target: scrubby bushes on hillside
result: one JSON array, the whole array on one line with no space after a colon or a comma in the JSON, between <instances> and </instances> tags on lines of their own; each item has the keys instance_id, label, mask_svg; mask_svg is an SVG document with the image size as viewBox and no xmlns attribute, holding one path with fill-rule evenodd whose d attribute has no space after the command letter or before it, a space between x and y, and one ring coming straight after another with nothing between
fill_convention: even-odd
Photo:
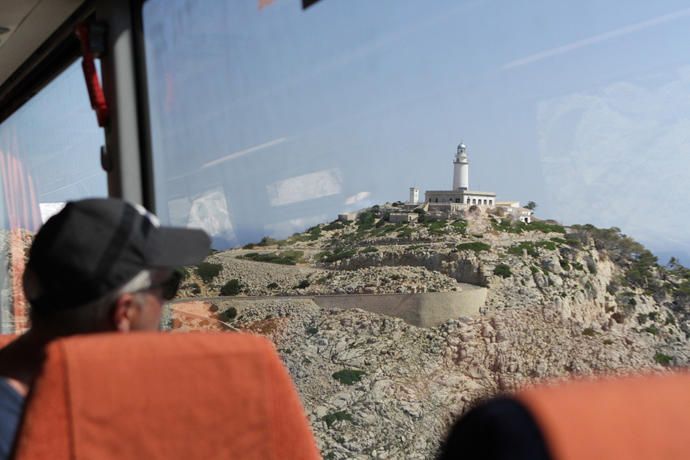
<instances>
[{"instance_id":1,"label":"scrubby bushes on hillside","mask_svg":"<svg viewBox=\"0 0 690 460\"><path fill-rule=\"evenodd\" d=\"M566 232L565 228L560 224L544 221L533 221L527 225L527 229L530 230L539 231L545 233L560 233L565 234Z\"/></svg>"},{"instance_id":2,"label":"scrubby bushes on hillside","mask_svg":"<svg viewBox=\"0 0 690 460\"><path fill-rule=\"evenodd\" d=\"M374 213L370 211L366 211L361 213L357 217L357 223L359 231L369 229L373 227L376 219Z\"/></svg>"},{"instance_id":3,"label":"scrubby bushes on hillside","mask_svg":"<svg viewBox=\"0 0 690 460\"><path fill-rule=\"evenodd\" d=\"M499 277L506 278L512 276L512 273L509 266L505 264L498 264L494 269L493 271L494 275L501 276Z\"/></svg>"},{"instance_id":4,"label":"scrubby bushes on hillside","mask_svg":"<svg viewBox=\"0 0 690 460\"><path fill-rule=\"evenodd\" d=\"M539 241L533 242L528 241L524 242L521 242L512 246L508 249L508 253L511 254L521 256L526 252L529 256L538 257L539 253L537 248L543 248L549 250L553 250L557 249L556 243L552 241Z\"/></svg>"},{"instance_id":5,"label":"scrubby bushes on hillside","mask_svg":"<svg viewBox=\"0 0 690 460\"><path fill-rule=\"evenodd\" d=\"M497 231L502 232L518 234L523 233L526 229L526 225L522 222L518 221L514 221L511 219L500 219L497 221L492 219L492 228Z\"/></svg>"},{"instance_id":6,"label":"scrubby bushes on hillside","mask_svg":"<svg viewBox=\"0 0 690 460\"><path fill-rule=\"evenodd\" d=\"M219 319L224 322L229 322L233 320L237 317L237 311L235 307L230 307L218 315Z\"/></svg>"},{"instance_id":7,"label":"scrubby bushes on hillside","mask_svg":"<svg viewBox=\"0 0 690 460\"><path fill-rule=\"evenodd\" d=\"M334 249L333 251L325 251L317 255L317 259L323 262L329 263L349 258L353 256L357 253L356 249L352 248L339 247Z\"/></svg>"},{"instance_id":8,"label":"scrubby bushes on hillside","mask_svg":"<svg viewBox=\"0 0 690 460\"><path fill-rule=\"evenodd\" d=\"M286 265L295 265L301 261L304 253L301 251L289 250L276 253L248 253L237 258L241 259L245 259L254 261Z\"/></svg>"},{"instance_id":9,"label":"scrubby bushes on hillside","mask_svg":"<svg viewBox=\"0 0 690 460\"><path fill-rule=\"evenodd\" d=\"M491 245L481 242L470 242L466 243L457 244L456 248L461 251L464 250L470 250L475 252L488 251L491 249Z\"/></svg>"},{"instance_id":10,"label":"scrubby bushes on hillside","mask_svg":"<svg viewBox=\"0 0 690 460\"><path fill-rule=\"evenodd\" d=\"M241 292L242 286L241 282L237 279L231 279L222 286L219 293L223 296L236 296Z\"/></svg>"},{"instance_id":11,"label":"scrubby bushes on hillside","mask_svg":"<svg viewBox=\"0 0 690 460\"><path fill-rule=\"evenodd\" d=\"M196 273L205 283L209 283L211 281L221 272L222 268L221 264L206 262L201 262L196 268Z\"/></svg>"},{"instance_id":12,"label":"scrubby bushes on hillside","mask_svg":"<svg viewBox=\"0 0 690 460\"><path fill-rule=\"evenodd\" d=\"M332 377L341 383L348 385L352 385L360 381L365 374L365 372L361 370L349 369L344 369L334 373Z\"/></svg>"}]
</instances>

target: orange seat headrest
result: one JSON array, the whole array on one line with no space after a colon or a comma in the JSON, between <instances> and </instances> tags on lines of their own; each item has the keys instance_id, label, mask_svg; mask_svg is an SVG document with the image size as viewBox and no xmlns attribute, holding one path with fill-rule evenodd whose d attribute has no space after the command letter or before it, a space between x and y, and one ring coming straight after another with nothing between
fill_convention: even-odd
<instances>
[{"instance_id":1,"label":"orange seat headrest","mask_svg":"<svg viewBox=\"0 0 690 460\"><path fill-rule=\"evenodd\" d=\"M222 458L245 459L315 459L319 457L309 426L293 384L271 343L257 336L227 333L207 334L180 334L137 333L133 334L96 334L58 340L48 347L45 365L30 394L16 446L16 459L112 459L135 458L158 459Z\"/></svg>"},{"instance_id":2,"label":"orange seat headrest","mask_svg":"<svg viewBox=\"0 0 690 460\"><path fill-rule=\"evenodd\" d=\"M690 443L687 432L690 425L690 373L679 373L581 381L560 385L536 387L519 392L516 398L526 406L535 419L543 435L552 458L559 460L626 459L690 459Z\"/></svg>"}]
</instances>

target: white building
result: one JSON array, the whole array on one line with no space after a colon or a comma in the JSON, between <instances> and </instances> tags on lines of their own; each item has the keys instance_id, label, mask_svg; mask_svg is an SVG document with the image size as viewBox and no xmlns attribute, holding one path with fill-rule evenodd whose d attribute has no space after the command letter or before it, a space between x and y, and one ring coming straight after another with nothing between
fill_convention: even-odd
<instances>
[{"instance_id":1,"label":"white building","mask_svg":"<svg viewBox=\"0 0 690 460\"><path fill-rule=\"evenodd\" d=\"M466 147L462 142L458 147L453 163L454 167L453 174L453 183L452 190L438 191L425 191L425 200L430 206L441 205L447 206L450 203L473 206L472 205L493 207L496 203L496 196L495 192L469 191L469 164Z\"/></svg>"},{"instance_id":2,"label":"white building","mask_svg":"<svg viewBox=\"0 0 690 460\"><path fill-rule=\"evenodd\" d=\"M408 204L410 204L415 205L419 203L419 189L416 187L410 187L409 191L410 191L409 201Z\"/></svg>"}]
</instances>

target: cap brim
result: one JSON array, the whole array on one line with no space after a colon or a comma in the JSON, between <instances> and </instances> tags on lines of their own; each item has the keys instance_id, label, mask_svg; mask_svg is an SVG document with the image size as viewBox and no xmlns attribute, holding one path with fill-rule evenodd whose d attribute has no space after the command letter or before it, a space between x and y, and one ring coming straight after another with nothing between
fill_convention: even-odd
<instances>
[{"instance_id":1,"label":"cap brim","mask_svg":"<svg viewBox=\"0 0 690 460\"><path fill-rule=\"evenodd\" d=\"M210 254L211 239L205 231L198 229L193 229L170 227L158 227L156 241L157 245L150 261L151 266L158 267L174 268L181 266L198 264Z\"/></svg>"}]
</instances>

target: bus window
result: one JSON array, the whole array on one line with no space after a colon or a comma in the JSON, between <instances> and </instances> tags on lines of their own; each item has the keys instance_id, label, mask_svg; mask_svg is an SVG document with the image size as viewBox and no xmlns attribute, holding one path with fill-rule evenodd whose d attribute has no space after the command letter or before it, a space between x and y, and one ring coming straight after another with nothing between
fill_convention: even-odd
<instances>
[{"instance_id":1,"label":"bus window","mask_svg":"<svg viewBox=\"0 0 690 460\"><path fill-rule=\"evenodd\" d=\"M74 63L0 125L0 257L0 321L3 333L21 332L26 327L25 302L21 285L25 251L37 229L53 214L60 210L67 200L93 196L107 196L106 176L100 165L99 149L104 139L90 106L82 72L79 63Z\"/></svg>"},{"instance_id":2,"label":"bus window","mask_svg":"<svg viewBox=\"0 0 690 460\"><path fill-rule=\"evenodd\" d=\"M304 9L300 0L148 0L142 7L157 214L167 223L201 227L211 233L216 252L202 266L190 268L181 294L197 303L176 306L172 327L252 330L272 337L293 374L327 458L430 458L450 413L460 413L482 396L517 387L535 379L688 363L686 334L690 335L690 269L690 239L681 199L688 193L690 100L688 96L690 10L680 2L635 2L624 9L610 1L557 2L322 0Z\"/></svg>"}]
</instances>

